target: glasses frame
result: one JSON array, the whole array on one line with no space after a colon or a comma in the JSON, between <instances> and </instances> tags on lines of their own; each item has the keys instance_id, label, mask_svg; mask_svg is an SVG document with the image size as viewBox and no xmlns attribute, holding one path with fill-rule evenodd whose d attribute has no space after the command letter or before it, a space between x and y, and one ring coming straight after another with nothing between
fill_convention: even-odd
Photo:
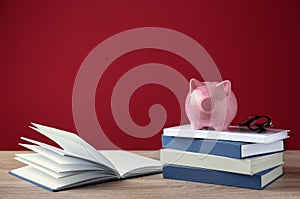
<instances>
[{"instance_id":1,"label":"glasses frame","mask_svg":"<svg viewBox=\"0 0 300 199\"><path fill-rule=\"evenodd\" d=\"M266 131L265 127L273 127L273 124L271 118L265 115L260 116L256 115L252 115L245 119L238 124L238 126L239 128L245 126L250 130L252 131L256 131L257 133L261 133L265 131ZM256 124L252 126L251 124L261 118L265 118L266 120L266 122L262 123L261 124L257 123ZM252 127L255 126L254 128Z\"/></svg>"}]
</instances>

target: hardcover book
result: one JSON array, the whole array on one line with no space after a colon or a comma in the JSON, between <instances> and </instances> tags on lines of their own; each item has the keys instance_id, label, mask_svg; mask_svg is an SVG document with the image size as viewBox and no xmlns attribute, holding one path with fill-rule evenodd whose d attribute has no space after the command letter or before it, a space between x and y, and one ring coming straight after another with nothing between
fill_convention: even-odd
<instances>
[{"instance_id":1,"label":"hardcover book","mask_svg":"<svg viewBox=\"0 0 300 199\"><path fill-rule=\"evenodd\" d=\"M75 187L102 182L158 173L162 171L162 165L159 161L124 151L120 150L104 150L98 151L78 136L75 134L65 131L33 123L31 128L46 136L58 144L63 149L34 140L22 137L21 139L32 144L19 144L37 153L16 154L16 159L28 165L8 172L13 175L49 190L54 191L58 191Z\"/></svg>"},{"instance_id":2,"label":"hardcover book","mask_svg":"<svg viewBox=\"0 0 300 199\"><path fill-rule=\"evenodd\" d=\"M263 133L258 133L244 128L240 128L235 126L230 126L228 130L226 131L204 130L195 130L191 128L191 125L187 124L189 125L184 125L175 127L165 128L163 131L163 135L168 136L181 137L194 138L213 139L233 141L247 142L258 143L270 143L288 138L288 134L289 130L273 129L267 129L267 131Z\"/></svg>"},{"instance_id":3,"label":"hardcover book","mask_svg":"<svg viewBox=\"0 0 300 199\"><path fill-rule=\"evenodd\" d=\"M160 159L163 163L194 167L209 169L230 172L244 174L248 175L252 175L257 173L279 165L283 164L283 152L274 153L272 154L242 159L230 158L226 157L207 154L197 153L178 150L170 149L162 149L160 155Z\"/></svg>"},{"instance_id":4,"label":"hardcover book","mask_svg":"<svg viewBox=\"0 0 300 199\"><path fill-rule=\"evenodd\" d=\"M232 141L220 140L216 140L196 138L192 138L178 137L162 135L162 147L165 148L174 149L192 152L201 153L207 153L213 155L228 157L233 158L239 158L239 159L258 155L272 153L282 151L284 150L284 144L282 140L271 143L253 143Z\"/></svg>"},{"instance_id":5,"label":"hardcover book","mask_svg":"<svg viewBox=\"0 0 300 199\"><path fill-rule=\"evenodd\" d=\"M283 171L282 166L275 167L258 173L252 176L248 175L226 172L219 171L213 170L183 166L167 164L163 166L163 177L169 179L183 180L187 181L207 183L214 184L232 186L241 187L243 188L262 189L283 175Z\"/></svg>"}]
</instances>

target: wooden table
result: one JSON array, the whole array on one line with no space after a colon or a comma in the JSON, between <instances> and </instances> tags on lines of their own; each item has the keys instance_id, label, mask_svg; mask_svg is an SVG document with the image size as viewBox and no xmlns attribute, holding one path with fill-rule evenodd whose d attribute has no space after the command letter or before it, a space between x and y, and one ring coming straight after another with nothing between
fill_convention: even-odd
<instances>
[{"instance_id":1,"label":"wooden table","mask_svg":"<svg viewBox=\"0 0 300 199\"><path fill-rule=\"evenodd\" d=\"M83 199L98 198L202 198L246 198L244 199L253 198L257 199L266 198L274 199L279 198L300 198L300 150L298 151L286 151L284 157L285 162L284 169L285 175L263 190L255 190L240 188L200 183L163 179L161 174L129 179L120 181L116 181L99 184L58 192L52 192L48 191L8 174L9 170L23 166L23 164L13 159L15 153L25 153L18 151L0 151L1 172L0 181L0 198L12 198L16 199L21 198L79 198ZM159 157L159 151L141 151L137 153L150 157L157 158Z\"/></svg>"}]
</instances>

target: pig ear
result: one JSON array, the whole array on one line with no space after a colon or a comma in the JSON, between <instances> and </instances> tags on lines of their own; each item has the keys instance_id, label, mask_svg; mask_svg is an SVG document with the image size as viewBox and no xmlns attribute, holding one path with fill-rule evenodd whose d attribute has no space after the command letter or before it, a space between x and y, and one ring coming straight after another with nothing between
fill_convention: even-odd
<instances>
[{"instance_id":1,"label":"pig ear","mask_svg":"<svg viewBox=\"0 0 300 199\"><path fill-rule=\"evenodd\" d=\"M190 87L190 92L191 92L195 89L200 86L203 86L205 84L196 79L192 78L190 81L190 85L189 83Z\"/></svg>"},{"instance_id":2,"label":"pig ear","mask_svg":"<svg viewBox=\"0 0 300 199\"><path fill-rule=\"evenodd\" d=\"M225 92L226 96L229 96L231 91L231 82L228 80L224 80L226 81L223 81L216 85L217 87L222 86Z\"/></svg>"}]
</instances>

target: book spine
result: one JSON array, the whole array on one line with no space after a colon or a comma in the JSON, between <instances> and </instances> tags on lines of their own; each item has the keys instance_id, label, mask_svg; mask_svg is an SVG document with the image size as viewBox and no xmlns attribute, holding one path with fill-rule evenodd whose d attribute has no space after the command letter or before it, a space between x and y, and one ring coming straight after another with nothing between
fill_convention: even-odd
<instances>
[{"instance_id":1,"label":"book spine","mask_svg":"<svg viewBox=\"0 0 300 199\"><path fill-rule=\"evenodd\" d=\"M177 137L162 135L162 146L163 148L174 149L198 153L216 155L225 157L242 159L241 152L241 145L235 144L238 142L233 143L228 141L226 142L215 140L210 140L195 138L187 138Z\"/></svg>"},{"instance_id":2,"label":"book spine","mask_svg":"<svg viewBox=\"0 0 300 199\"><path fill-rule=\"evenodd\" d=\"M183 166L168 164L163 165L163 177L169 179L183 180L186 181L199 182L213 184L232 186L245 188L258 189L264 189L261 185L261 176L257 175L250 176L248 175L233 173L206 169L198 168Z\"/></svg>"}]
</instances>

